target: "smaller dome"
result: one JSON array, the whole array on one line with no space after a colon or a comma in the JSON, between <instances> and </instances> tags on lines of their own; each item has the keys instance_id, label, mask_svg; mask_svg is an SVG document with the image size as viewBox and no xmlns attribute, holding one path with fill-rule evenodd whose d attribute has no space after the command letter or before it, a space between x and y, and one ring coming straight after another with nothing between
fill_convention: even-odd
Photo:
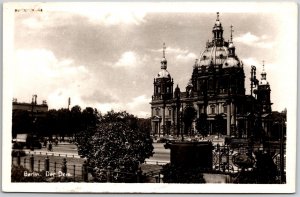
<instances>
[{"instance_id":1,"label":"smaller dome","mask_svg":"<svg viewBox=\"0 0 300 197\"><path fill-rule=\"evenodd\" d=\"M268 80L263 79L260 81L260 85L267 85L270 84L266 81Z\"/></svg>"},{"instance_id":2,"label":"smaller dome","mask_svg":"<svg viewBox=\"0 0 300 197\"><path fill-rule=\"evenodd\" d=\"M167 70L163 69L157 74L156 78L171 78L170 74Z\"/></svg>"},{"instance_id":3,"label":"smaller dome","mask_svg":"<svg viewBox=\"0 0 300 197\"><path fill-rule=\"evenodd\" d=\"M228 47L229 48L235 48L234 44L231 42L230 43Z\"/></svg>"},{"instance_id":4,"label":"smaller dome","mask_svg":"<svg viewBox=\"0 0 300 197\"><path fill-rule=\"evenodd\" d=\"M165 63L166 65L167 61L167 60L164 56L161 60L161 63Z\"/></svg>"},{"instance_id":5,"label":"smaller dome","mask_svg":"<svg viewBox=\"0 0 300 197\"><path fill-rule=\"evenodd\" d=\"M215 26L221 26L221 23L218 19L215 24Z\"/></svg>"},{"instance_id":6,"label":"smaller dome","mask_svg":"<svg viewBox=\"0 0 300 197\"><path fill-rule=\"evenodd\" d=\"M223 68L238 67L240 67L240 61L235 57L228 57L223 64Z\"/></svg>"}]
</instances>

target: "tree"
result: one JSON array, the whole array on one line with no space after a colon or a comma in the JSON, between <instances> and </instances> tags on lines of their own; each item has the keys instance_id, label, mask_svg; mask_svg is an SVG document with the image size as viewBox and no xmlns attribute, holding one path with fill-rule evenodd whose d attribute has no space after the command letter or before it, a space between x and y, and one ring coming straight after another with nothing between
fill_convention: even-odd
<instances>
[{"instance_id":1,"label":"tree","mask_svg":"<svg viewBox=\"0 0 300 197\"><path fill-rule=\"evenodd\" d=\"M103 170L107 170L109 168L114 171L117 170L123 173L133 174L137 172L140 163L144 163L145 159L153 155L153 149L152 140L149 134L142 131L138 124L138 119L134 116L125 112L117 112L111 111L104 115L99 122L95 129L89 129L81 133L81 135L77 137L76 144L78 147L78 151L81 156L87 158L89 165L93 170L93 176L99 181L105 181L103 177ZM116 181L123 181L117 178L119 177L114 177Z\"/></svg>"},{"instance_id":2,"label":"tree","mask_svg":"<svg viewBox=\"0 0 300 197\"><path fill-rule=\"evenodd\" d=\"M98 113L97 109L94 109L90 107L86 107L82 112L81 116L82 121L82 125L81 125L83 129L83 130L87 129L91 127L95 127L96 126L101 115Z\"/></svg>"},{"instance_id":3,"label":"tree","mask_svg":"<svg viewBox=\"0 0 300 197\"><path fill-rule=\"evenodd\" d=\"M29 113L28 111L22 110L13 110L12 117L12 135L14 138L17 134L22 133L26 133L30 131L32 126L32 118Z\"/></svg>"},{"instance_id":4,"label":"tree","mask_svg":"<svg viewBox=\"0 0 300 197\"><path fill-rule=\"evenodd\" d=\"M82 130L83 130L82 123L82 116L81 107L77 105L76 105L72 107L70 111L70 122L69 129L71 130L70 133L75 134L73 133L77 133Z\"/></svg>"},{"instance_id":5,"label":"tree","mask_svg":"<svg viewBox=\"0 0 300 197\"><path fill-rule=\"evenodd\" d=\"M199 116L199 117L196 121L196 129L198 132L199 133L204 137L206 137L208 133L208 129L207 114L203 113L202 112Z\"/></svg>"},{"instance_id":6,"label":"tree","mask_svg":"<svg viewBox=\"0 0 300 197\"><path fill-rule=\"evenodd\" d=\"M62 140L64 140L64 137L70 133L70 111L68 109L62 108L57 111L58 115L57 116L57 123L59 126L58 130L60 135L61 137L62 135Z\"/></svg>"},{"instance_id":7,"label":"tree","mask_svg":"<svg viewBox=\"0 0 300 197\"><path fill-rule=\"evenodd\" d=\"M166 183L204 183L206 182L203 176L202 171L204 171L200 168L185 168L181 166L176 166L169 163L165 165L164 165L162 169L163 178L163 182Z\"/></svg>"}]
</instances>

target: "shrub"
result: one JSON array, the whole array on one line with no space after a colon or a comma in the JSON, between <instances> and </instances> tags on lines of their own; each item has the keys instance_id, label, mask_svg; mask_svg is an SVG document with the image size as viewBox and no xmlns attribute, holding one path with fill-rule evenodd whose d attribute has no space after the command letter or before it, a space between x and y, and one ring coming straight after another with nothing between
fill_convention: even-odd
<instances>
[{"instance_id":1,"label":"shrub","mask_svg":"<svg viewBox=\"0 0 300 197\"><path fill-rule=\"evenodd\" d=\"M180 166L176 166L171 164L166 164L165 166L164 164L162 171L161 171L163 175L163 182L168 183L205 183L205 178L204 180L203 175L200 168L185 168Z\"/></svg>"},{"instance_id":2,"label":"shrub","mask_svg":"<svg viewBox=\"0 0 300 197\"><path fill-rule=\"evenodd\" d=\"M12 150L12 157L18 157L18 156L22 157L26 156L26 155L25 151L21 150Z\"/></svg>"},{"instance_id":3,"label":"shrub","mask_svg":"<svg viewBox=\"0 0 300 197\"><path fill-rule=\"evenodd\" d=\"M15 149L23 149L25 144L19 143L20 142L16 142L14 143L12 148Z\"/></svg>"},{"instance_id":4,"label":"shrub","mask_svg":"<svg viewBox=\"0 0 300 197\"><path fill-rule=\"evenodd\" d=\"M38 173L39 172L35 172L33 173L37 176L26 176L26 172L28 174L30 171L22 166L12 166L11 175L11 182L47 182L46 178Z\"/></svg>"}]
</instances>

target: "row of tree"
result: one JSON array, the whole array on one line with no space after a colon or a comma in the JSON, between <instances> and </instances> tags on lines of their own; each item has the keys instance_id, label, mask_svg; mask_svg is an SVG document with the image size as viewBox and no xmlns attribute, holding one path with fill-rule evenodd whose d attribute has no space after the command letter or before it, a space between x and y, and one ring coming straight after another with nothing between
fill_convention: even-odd
<instances>
[{"instance_id":1,"label":"row of tree","mask_svg":"<svg viewBox=\"0 0 300 197\"><path fill-rule=\"evenodd\" d=\"M34 114L29 111L23 110L13 110L12 119L12 133L13 137L20 133L29 133L44 137L51 137L55 135L61 136L63 138L66 136L73 136L81 131L87 130L91 128L95 128L97 125L104 117L98 110L94 108L88 107L82 110L80 106L76 105L70 109L62 108L58 110L52 109L46 112L40 113L34 113ZM135 118L135 121L140 122L131 124L142 124L145 132L150 132L151 126L150 119L141 119ZM115 114L112 110L109 114Z\"/></svg>"}]
</instances>

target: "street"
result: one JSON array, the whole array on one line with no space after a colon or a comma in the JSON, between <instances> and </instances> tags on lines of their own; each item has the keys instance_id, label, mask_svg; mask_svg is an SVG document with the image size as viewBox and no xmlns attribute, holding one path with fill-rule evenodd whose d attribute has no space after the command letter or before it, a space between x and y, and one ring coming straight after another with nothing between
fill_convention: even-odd
<instances>
[{"instance_id":1,"label":"street","mask_svg":"<svg viewBox=\"0 0 300 197\"><path fill-rule=\"evenodd\" d=\"M164 164L170 162L170 149L165 149L164 146L165 143L153 143L154 149L154 155L148 159L146 159L146 163L153 164L155 164L157 162L160 164Z\"/></svg>"},{"instance_id":2,"label":"street","mask_svg":"<svg viewBox=\"0 0 300 197\"><path fill-rule=\"evenodd\" d=\"M77 158L81 157L78 154L78 153L76 145L68 143L58 143L58 145L57 146L53 145L52 151L48 151L47 148L43 147L42 149L36 149L32 151L33 150L28 149L24 149L25 152L29 154L51 155L58 156L64 156ZM164 164L169 162L170 160L170 150L164 148L164 143L153 143L154 149L154 155L148 159L146 159L146 163L151 164L156 164L158 161L158 164Z\"/></svg>"}]
</instances>

